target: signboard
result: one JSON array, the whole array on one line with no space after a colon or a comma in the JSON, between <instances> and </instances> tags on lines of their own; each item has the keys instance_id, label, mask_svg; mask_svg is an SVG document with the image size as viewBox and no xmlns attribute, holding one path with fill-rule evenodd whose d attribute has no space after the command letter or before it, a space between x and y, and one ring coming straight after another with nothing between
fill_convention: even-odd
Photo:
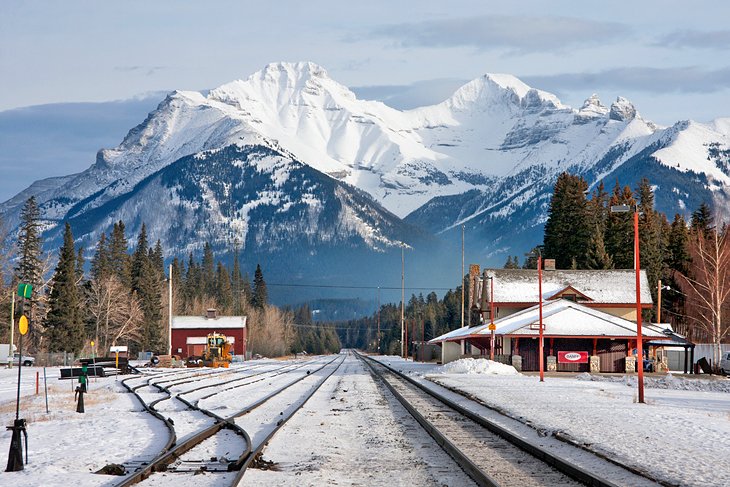
<instances>
[{"instance_id":1,"label":"signboard","mask_svg":"<svg viewBox=\"0 0 730 487\"><path fill-rule=\"evenodd\" d=\"M491 331L495 331L496 329L496 325L494 323L490 323L488 326L488 329Z\"/></svg>"},{"instance_id":2,"label":"signboard","mask_svg":"<svg viewBox=\"0 0 730 487\"><path fill-rule=\"evenodd\" d=\"M588 352L582 351L558 351L558 363L566 364L567 363L588 363L589 359L589 355Z\"/></svg>"},{"instance_id":3,"label":"signboard","mask_svg":"<svg viewBox=\"0 0 730 487\"><path fill-rule=\"evenodd\" d=\"M19 327L19 331L21 335L25 335L28 331L28 320L26 316L22 315L19 320L18 327Z\"/></svg>"},{"instance_id":4,"label":"signboard","mask_svg":"<svg viewBox=\"0 0 730 487\"><path fill-rule=\"evenodd\" d=\"M32 294L32 285L23 283L19 283L18 286L17 293L19 297L26 298L31 298Z\"/></svg>"}]
</instances>

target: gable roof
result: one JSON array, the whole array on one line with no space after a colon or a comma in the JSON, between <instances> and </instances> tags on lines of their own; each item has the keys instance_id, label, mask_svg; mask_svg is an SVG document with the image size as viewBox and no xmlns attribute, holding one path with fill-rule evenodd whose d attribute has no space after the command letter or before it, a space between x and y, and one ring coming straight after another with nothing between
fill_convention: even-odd
<instances>
[{"instance_id":1,"label":"gable roof","mask_svg":"<svg viewBox=\"0 0 730 487\"><path fill-rule=\"evenodd\" d=\"M570 285L556 292L550 296L545 297L548 300L552 300L559 299L566 294L570 294L569 291L573 291L575 295L580 297L587 301L593 301L593 299L576 289L571 285Z\"/></svg>"},{"instance_id":2,"label":"gable roof","mask_svg":"<svg viewBox=\"0 0 730 487\"><path fill-rule=\"evenodd\" d=\"M247 316L219 316L215 318L207 318L204 316L173 316L172 325L172 329L210 329L217 330L239 328L246 328Z\"/></svg>"},{"instance_id":3,"label":"gable roof","mask_svg":"<svg viewBox=\"0 0 730 487\"><path fill-rule=\"evenodd\" d=\"M615 269L613 270L544 270L542 274L542 283L543 301L570 287L592 299L591 304L636 304L635 283L635 271L631 269ZM487 276L494 278L494 302L504 305L511 303L538 303L538 271L530 269L485 269ZM645 270L640 270L641 303L648 306L653 303Z\"/></svg>"},{"instance_id":4,"label":"gable roof","mask_svg":"<svg viewBox=\"0 0 730 487\"><path fill-rule=\"evenodd\" d=\"M619 338L633 338L637 337L636 323L584 305L563 299L543 303L543 323L544 327L543 336L548 337L596 337ZM494 321L496 335L517 337L524 336L539 336L539 304ZM428 343L434 343L464 339L470 337L487 336L491 333L486 323L466 329L461 328L435 338ZM646 339L668 339L666 335L651 328L642 326L642 333Z\"/></svg>"}]
</instances>

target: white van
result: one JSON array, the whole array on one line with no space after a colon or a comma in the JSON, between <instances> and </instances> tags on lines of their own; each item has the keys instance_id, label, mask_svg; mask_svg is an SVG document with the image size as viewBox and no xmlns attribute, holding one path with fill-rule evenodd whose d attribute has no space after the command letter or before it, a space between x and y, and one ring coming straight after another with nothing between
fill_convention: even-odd
<instances>
[{"instance_id":1,"label":"white van","mask_svg":"<svg viewBox=\"0 0 730 487\"><path fill-rule=\"evenodd\" d=\"M721 355L720 366L720 370L721 374L726 375L730 375L730 352L723 352Z\"/></svg>"}]
</instances>

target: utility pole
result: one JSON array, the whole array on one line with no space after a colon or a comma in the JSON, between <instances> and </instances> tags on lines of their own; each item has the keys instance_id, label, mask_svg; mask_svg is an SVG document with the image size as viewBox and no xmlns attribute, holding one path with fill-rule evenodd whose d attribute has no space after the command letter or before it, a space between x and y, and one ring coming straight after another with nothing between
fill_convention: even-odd
<instances>
[{"instance_id":1,"label":"utility pole","mask_svg":"<svg viewBox=\"0 0 730 487\"><path fill-rule=\"evenodd\" d=\"M404 312L404 303L405 299L404 282L404 251L405 245L403 244L401 245L402 255L402 288L401 311L401 357L405 357L405 335Z\"/></svg>"},{"instance_id":2,"label":"utility pole","mask_svg":"<svg viewBox=\"0 0 730 487\"><path fill-rule=\"evenodd\" d=\"M171 357L173 353L172 340L172 324L173 318L172 314L173 310L172 299L172 263L169 266L169 275L168 298L168 312L169 316L168 329L168 336L169 354Z\"/></svg>"},{"instance_id":3,"label":"utility pole","mask_svg":"<svg viewBox=\"0 0 730 487\"><path fill-rule=\"evenodd\" d=\"M460 279L461 283L461 327L464 327L465 304L464 295L464 274L465 270L464 249L464 231L466 225L462 224L462 256L461 275Z\"/></svg>"},{"instance_id":4,"label":"utility pole","mask_svg":"<svg viewBox=\"0 0 730 487\"><path fill-rule=\"evenodd\" d=\"M381 354L380 347L380 322L381 316L380 293L380 288L378 285L377 292L378 297L377 304L378 302L377 319L377 350L378 354Z\"/></svg>"}]
</instances>

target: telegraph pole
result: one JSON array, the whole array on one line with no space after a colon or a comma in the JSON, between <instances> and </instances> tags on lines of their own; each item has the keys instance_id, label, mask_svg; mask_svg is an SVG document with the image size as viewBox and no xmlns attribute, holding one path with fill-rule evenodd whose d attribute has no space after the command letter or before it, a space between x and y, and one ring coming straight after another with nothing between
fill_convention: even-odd
<instances>
[{"instance_id":1,"label":"telegraph pole","mask_svg":"<svg viewBox=\"0 0 730 487\"><path fill-rule=\"evenodd\" d=\"M464 274L465 270L464 251L464 229L466 225L462 224L462 254L461 271L461 275L460 279L461 283L461 326L463 329L464 325L465 304L464 301Z\"/></svg>"},{"instance_id":2,"label":"telegraph pole","mask_svg":"<svg viewBox=\"0 0 730 487\"><path fill-rule=\"evenodd\" d=\"M405 245L403 244L401 245L402 255L402 289L401 312L401 357L405 357L405 350L404 345L405 335L404 312L405 291L404 284L404 251Z\"/></svg>"}]
</instances>

